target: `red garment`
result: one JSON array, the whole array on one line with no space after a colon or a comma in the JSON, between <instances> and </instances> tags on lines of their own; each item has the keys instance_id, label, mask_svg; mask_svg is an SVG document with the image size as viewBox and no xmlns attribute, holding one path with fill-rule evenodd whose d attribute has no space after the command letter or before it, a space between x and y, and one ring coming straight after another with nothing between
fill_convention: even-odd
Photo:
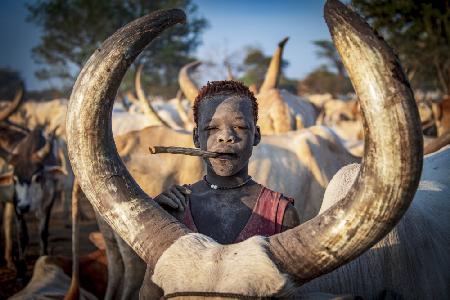
<instances>
[{"instance_id":1,"label":"red garment","mask_svg":"<svg viewBox=\"0 0 450 300\"><path fill-rule=\"evenodd\" d=\"M290 203L294 203L294 199L283 196L281 193L273 191L265 187L262 187L251 215L247 223L234 242L240 242L256 235L266 236L267 237L281 232L283 219L286 207ZM188 228L195 232L198 232L192 216L189 203L187 204L185 212L183 222Z\"/></svg>"}]
</instances>

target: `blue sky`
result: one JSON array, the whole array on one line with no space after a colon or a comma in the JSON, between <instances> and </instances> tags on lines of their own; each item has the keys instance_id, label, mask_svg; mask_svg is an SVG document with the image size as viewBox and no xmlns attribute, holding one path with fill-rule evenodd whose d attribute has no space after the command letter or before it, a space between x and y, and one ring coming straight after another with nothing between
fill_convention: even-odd
<instances>
[{"instance_id":1,"label":"blue sky","mask_svg":"<svg viewBox=\"0 0 450 300\"><path fill-rule=\"evenodd\" d=\"M232 54L236 57L242 56L243 49L247 46L258 46L267 54L272 54L279 40L286 36L291 37L285 48L285 57L290 63L286 72L289 77L301 78L324 62L316 57L312 41L320 39L329 39L330 35L323 19L323 8L324 0L275 1L271 0L249 1L230 1L192 0L199 6L199 14L209 19L210 26L204 33L202 37L203 43L197 50L197 56L206 59L220 61L226 55ZM31 55L31 48L39 43L40 30L25 21L27 12L24 6L25 1L1 0L0 5L0 39L2 43L0 50L0 67L9 67L20 71L26 82L28 89L39 89L57 85L57 81L49 82L43 82L36 79L34 73L38 67L33 61Z\"/></svg>"}]
</instances>

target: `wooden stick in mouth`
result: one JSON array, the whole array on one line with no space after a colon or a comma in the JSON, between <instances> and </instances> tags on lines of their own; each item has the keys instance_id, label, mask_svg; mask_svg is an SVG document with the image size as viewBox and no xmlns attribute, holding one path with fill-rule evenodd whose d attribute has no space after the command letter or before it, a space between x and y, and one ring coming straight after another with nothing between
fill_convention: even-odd
<instances>
[{"instance_id":1,"label":"wooden stick in mouth","mask_svg":"<svg viewBox=\"0 0 450 300\"><path fill-rule=\"evenodd\" d=\"M149 150L151 154L167 153L174 154L180 154L192 156L200 156L206 158L215 158L221 155L223 155L223 153L214 152L201 150L196 148L175 147L153 146L154 147L149 147Z\"/></svg>"}]
</instances>

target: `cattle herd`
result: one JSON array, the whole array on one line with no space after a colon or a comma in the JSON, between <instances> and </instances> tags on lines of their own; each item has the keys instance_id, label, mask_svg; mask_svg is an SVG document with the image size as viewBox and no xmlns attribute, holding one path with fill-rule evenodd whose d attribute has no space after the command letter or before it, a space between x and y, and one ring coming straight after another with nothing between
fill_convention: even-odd
<instances>
[{"instance_id":1,"label":"cattle herd","mask_svg":"<svg viewBox=\"0 0 450 300\"><path fill-rule=\"evenodd\" d=\"M293 299L353 299L357 296L367 299L448 299L450 295L450 206L450 96L434 102L425 98L416 101L393 51L359 16L337 1L329 0L325 6L325 18L358 96L350 99L335 99L330 95L297 96L278 87L282 55L287 39L280 42L273 56L263 84L254 92L259 104L259 124L263 137L250 159L249 174L260 183L293 198L302 224L294 229L266 239L255 237L241 243L224 246L203 235L190 233L150 199L174 184L179 185L199 181L206 172L201 158L181 155L150 156L147 149L152 146L170 146L193 147L192 132L194 125L191 107L199 89L192 77L201 61L190 63L179 71L180 93L172 100L154 100L147 98L141 85L142 65L136 69L135 93L130 91L118 100L116 93L125 72L134 59L151 40L171 25L185 21L184 12L177 10L161 11L141 18L125 26L104 42L88 61L77 79L70 100L23 101L25 91L20 87L13 100L3 102L0 112L0 200L5 268L14 270L18 283L24 288L10 299L139 299L153 299L145 291L147 265L152 270L154 282L161 287L166 297L193 299L199 297L240 298L289 297ZM49 255L52 213L56 203L66 226L72 225L72 257ZM79 219L96 221L98 230L90 233L88 237L98 250L80 255ZM39 255L30 278L26 277L30 235L39 237ZM30 232L28 221L38 223L37 232Z\"/></svg>"}]
</instances>

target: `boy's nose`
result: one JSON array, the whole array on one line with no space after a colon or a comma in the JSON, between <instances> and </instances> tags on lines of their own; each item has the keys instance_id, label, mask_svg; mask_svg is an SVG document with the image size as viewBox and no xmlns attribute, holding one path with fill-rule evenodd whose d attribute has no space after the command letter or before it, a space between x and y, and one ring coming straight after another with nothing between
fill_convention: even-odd
<instances>
[{"instance_id":1,"label":"boy's nose","mask_svg":"<svg viewBox=\"0 0 450 300\"><path fill-rule=\"evenodd\" d=\"M220 138L217 140L221 143L225 142L226 143L234 143L234 139L233 137L229 137L227 138Z\"/></svg>"},{"instance_id":2,"label":"boy's nose","mask_svg":"<svg viewBox=\"0 0 450 300\"><path fill-rule=\"evenodd\" d=\"M225 133L218 137L218 142L221 143L234 143L235 141L235 139L233 135L229 133Z\"/></svg>"}]
</instances>

